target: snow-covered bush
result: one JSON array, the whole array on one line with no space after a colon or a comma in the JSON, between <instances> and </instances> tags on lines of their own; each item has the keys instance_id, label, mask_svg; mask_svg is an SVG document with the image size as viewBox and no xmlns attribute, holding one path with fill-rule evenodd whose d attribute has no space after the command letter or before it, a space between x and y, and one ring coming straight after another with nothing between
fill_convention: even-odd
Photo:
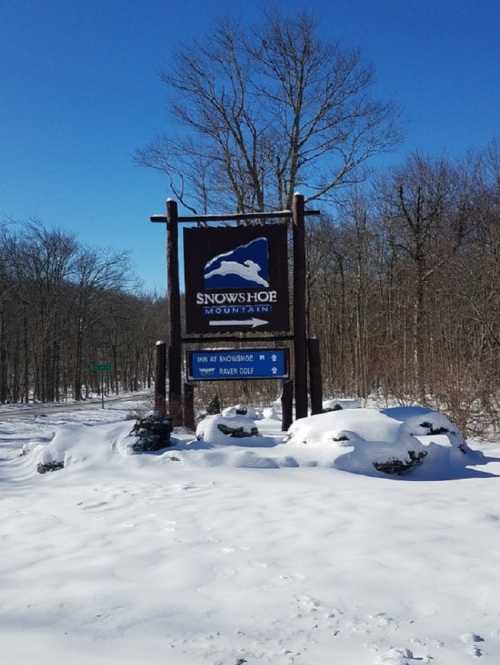
<instances>
[{"instance_id":1,"label":"snow-covered bush","mask_svg":"<svg viewBox=\"0 0 500 665\"><path fill-rule=\"evenodd\" d=\"M259 433L255 421L251 418L244 415L234 416L212 415L204 418L198 425L196 431L196 437L199 441L203 441L212 444L222 444L235 443L235 440L250 437L258 437Z\"/></svg>"},{"instance_id":2,"label":"snow-covered bush","mask_svg":"<svg viewBox=\"0 0 500 665\"><path fill-rule=\"evenodd\" d=\"M65 468L64 467L64 462L60 462L54 461L56 462L37 463L37 472L40 474L44 474L48 472L51 472Z\"/></svg>"},{"instance_id":3,"label":"snow-covered bush","mask_svg":"<svg viewBox=\"0 0 500 665\"><path fill-rule=\"evenodd\" d=\"M170 437L172 430L172 419L169 417L161 417L151 413L146 416L139 417L128 436L132 438L129 446L133 452L152 452L160 450L170 445Z\"/></svg>"},{"instance_id":4,"label":"snow-covered bush","mask_svg":"<svg viewBox=\"0 0 500 665\"><path fill-rule=\"evenodd\" d=\"M350 409L334 411L297 420L290 428L288 434L290 443L333 447L339 449L333 463L335 467L345 470L373 475L374 471L386 474L400 475L425 464L444 467L456 464L466 465L465 455L470 452L460 432L444 415L422 407L402 407L381 411L374 409Z\"/></svg>"},{"instance_id":5,"label":"snow-covered bush","mask_svg":"<svg viewBox=\"0 0 500 665\"><path fill-rule=\"evenodd\" d=\"M444 414L434 411L428 407L414 406L406 407L395 407L382 410L382 413L402 423L403 430L413 435L418 436L441 435L448 435L456 447L467 449L467 445L463 436L456 425L451 422Z\"/></svg>"},{"instance_id":6,"label":"snow-covered bush","mask_svg":"<svg viewBox=\"0 0 500 665\"><path fill-rule=\"evenodd\" d=\"M95 446L92 426L82 427L81 423L69 423L58 427L53 437L47 442L40 443L32 447L26 461L33 469L42 474L55 470L79 467L88 469L93 466L101 466L105 464L110 453L110 446Z\"/></svg>"},{"instance_id":7,"label":"snow-covered bush","mask_svg":"<svg viewBox=\"0 0 500 665\"><path fill-rule=\"evenodd\" d=\"M206 409L206 413L209 415L213 415L218 414L221 412L221 405L220 398L218 394L216 394L209 403Z\"/></svg>"}]
</instances>

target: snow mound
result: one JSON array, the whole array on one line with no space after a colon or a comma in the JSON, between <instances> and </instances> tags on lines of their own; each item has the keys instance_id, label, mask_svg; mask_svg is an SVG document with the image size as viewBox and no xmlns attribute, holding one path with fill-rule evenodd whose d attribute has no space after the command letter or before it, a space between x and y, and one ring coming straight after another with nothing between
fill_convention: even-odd
<instances>
[{"instance_id":1,"label":"snow mound","mask_svg":"<svg viewBox=\"0 0 500 665\"><path fill-rule=\"evenodd\" d=\"M356 441L377 441L392 444L396 443L400 435L401 423L383 414L378 409L355 409L334 411L299 419L292 424L288 431L290 439L296 442L324 445L335 442L341 445L351 445Z\"/></svg>"},{"instance_id":2,"label":"snow mound","mask_svg":"<svg viewBox=\"0 0 500 665\"><path fill-rule=\"evenodd\" d=\"M305 444L330 449L333 453L332 465L341 470L375 476L398 477L409 472L415 477L447 477L459 468L463 469L466 465L483 463L481 454L475 453L469 449L457 427L445 416L423 407L400 407L382 411L366 408L338 410L297 420L288 431L288 444Z\"/></svg>"},{"instance_id":3,"label":"snow mound","mask_svg":"<svg viewBox=\"0 0 500 665\"><path fill-rule=\"evenodd\" d=\"M113 452L113 445L117 438L122 435L125 428L129 428L129 423L121 423L120 425L112 424L94 426L77 424L67 424L57 429L54 436L48 444L40 444L33 447L26 456L26 462L36 470L40 464L44 466L61 463L65 469L71 468L92 469L99 469L108 465Z\"/></svg>"},{"instance_id":4,"label":"snow mound","mask_svg":"<svg viewBox=\"0 0 500 665\"><path fill-rule=\"evenodd\" d=\"M254 444L259 435L258 429L254 420L248 416L244 415L225 415L216 415L206 416L198 425L196 431L196 439L213 445L224 444L234 444L242 441L249 440Z\"/></svg>"},{"instance_id":5,"label":"snow mound","mask_svg":"<svg viewBox=\"0 0 500 665\"><path fill-rule=\"evenodd\" d=\"M429 658L416 658L411 650L406 648L390 648L390 649L376 658L375 665L412 665L412 663L420 661L420 663L429 663Z\"/></svg>"},{"instance_id":6,"label":"snow mound","mask_svg":"<svg viewBox=\"0 0 500 665\"><path fill-rule=\"evenodd\" d=\"M266 457L259 455L252 451L248 451L238 456L235 460L235 466L245 468L253 468L276 469L280 466L277 460L270 457Z\"/></svg>"},{"instance_id":7,"label":"snow mound","mask_svg":"<svg viewBox=\"0 0 500 665\"><path fill-rule=\"evenodd\" d=\"M297 468L301 465L295 456L279 454L285 451L276 450L274 455L272 448L269 454L263 455L260 451L251 449L242 452L240 447L226 445L224 449L220 448L208 450L188 451L184 450L175 453L180 457L181 461L198 467L217 467L259 469Z\"/></svg>"},{"instance_id":8,"label":"snow mound","mask_svg":"<svg viewBox=\"0 0 500 665\"><path fill-rule=\"evenodd\" d=\"M222 412L222 416L227 417L231 417L244 415L253 420L257 420L262 418L262 415L260 411L254 407L242 404L238 404L225 408Z\"/></svg>"},{"instance_id":9,"label":"snow mound","mask_svg":"<svg viewBox=\"0 0 500 665\"><path fill-rule=\"evenodd\" d=\"M323 410L328 411L341 410L346 409L361 408L361 401L356 398L331 398L333 399L323 400Z\"/></svg>"},{"instance_id":10,"label":"snow mound","mask_svg":"<svg viewBox=\"0 0 500 665\"><path fill-rule=\"evenodd\" d=\"M456 426L443 414L426 407L416 406L410 406L408 407L395 407L382 410L382 413L402 423L404 430L415 436L424 436L445 434L454 437L454 442L459 446L467 446L463 436Z\"/></svg>"}]
</instances>

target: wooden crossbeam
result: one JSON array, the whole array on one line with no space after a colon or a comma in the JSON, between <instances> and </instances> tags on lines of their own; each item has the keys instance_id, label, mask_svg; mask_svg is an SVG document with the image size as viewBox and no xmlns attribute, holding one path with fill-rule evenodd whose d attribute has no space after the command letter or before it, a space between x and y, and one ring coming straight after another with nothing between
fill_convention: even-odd
<instances>
[{"instance_id":1,"label":"wooden crossbeam","mask_svg":"<svg viewBox=\"0 0 500 665\"><path fill-rule=\"evenodd\" d=\"M177 216L177 223L209 222L230 221L238 221L262 219L291 219L292 215L292 211L286 210L281 211L246 213L237 213L213 215L203 215ZM166 223L169 218L165 215L152 215L149 220L154 223ZM318 216L321 214L319 210L304 210L304 216Z\"/></svg>"}]
</instances>

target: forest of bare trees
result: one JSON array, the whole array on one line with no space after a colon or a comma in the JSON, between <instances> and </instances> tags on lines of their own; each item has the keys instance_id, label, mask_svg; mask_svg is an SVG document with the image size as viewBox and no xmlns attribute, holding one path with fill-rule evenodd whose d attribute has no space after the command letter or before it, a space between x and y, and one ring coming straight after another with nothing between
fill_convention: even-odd
<instances>
[{"instance_id":1,"label":"forest of bare trees","mask_svg":"<svg viewBox=\"0 0 500 665\"><path fill-rule=\"evenodd\" d=\"M367 397L371 392L405 401L430 402L448 412L465 427L479 419L498 426L500 379L500 146L494 140L486 149L469 155L463 161L433 160L414 155L402 166L383 175L372 185L356 192L338 208L338 217L323 216L319 224L311 224L309 230L309 270L308 283L310 332L319 336L322 345L326 383L330 390Z\"/></svg>"},{"instance_id":2,"label":"forest of bare trees","mask_svg":"<svg viewBox=\"0 0 500 665\"><path fill-rule=\"evenodd\" d=\"M137 390L151 385L154 342L165 328L164 306L160 300L133 292L130 288L130 267L127 255L84 247L71 235L46 228L40 222L23 225L5 225L0 232L0 402L56 401L68 398L79 400L100 390L100 376L91 369L96 362L110 361L113 370L104 376L104 390L108 393Z\"/></svg>"},{"instance_id":3,"label":"forest of bare trees","mask_svg":"<svg viewBox=\"0 0 500 665\"><path fill-rule=\"evenodd\" d=\"M256 33L223 21L197 49L181 50L163 79L172 95L172 113L183 132L160 137L134 155L137 163L164 172L171 192L187 210L205 212L270 210L289 207L292 194L298 188L306 195L306 204L322 209L322 216L308 224L307 326L309 335L316 335L321 343L325 394L369 396L432 404L450 413L463 427L500 426L500 145L495 140L460 159L431 158L414 152L397 168L368 172L371 157L393 147L400 138L397 107L372 96L373 72L356 52L317 39L315 21L305 13L293 19L270 13ZM81 398L98 389L98 378L90 369L96 361L110 361L113 369L106 382L107 391L135 390L152 385L154 341L169 335L166 302L132 289L128 256L83 247L76 238L36 223L20 226L4 225L0 239L0 402ZM241 391L273 392L270 387L231 384L227 389L235 399Z\"/></svg>"},{"instance_id":4,"label":"forest of bare trees","mask_svg":"<svg viewBox=\"0 0 500 665\"><path fill-rule=\"evenodd\" d=\"M470 428L481 413L483 422L499 424L500 402L500 145L496 141L461 160L430 159L413 154L406 163L351 191L333 212L309 223L307 241L308 274L307 279L308 333L321 339L325 393L366 397L371 394L407 401L430 402L452 414L462 425ZM73 237L34 223L23 226L4 226L0 239L0 402L49 401L72 397L79 399L99 390L98 376L90 370L95 361L110 361L114 370L106 377L106 390L113 393L150 387L154 373L153 354L155 340L169 336L166 301L133 291L128 256L84 247ZM242 386L231 385L230 394L243 390ZM245 391L261 391L263 386L245 387Z\"/></svg>"}]
</instances>

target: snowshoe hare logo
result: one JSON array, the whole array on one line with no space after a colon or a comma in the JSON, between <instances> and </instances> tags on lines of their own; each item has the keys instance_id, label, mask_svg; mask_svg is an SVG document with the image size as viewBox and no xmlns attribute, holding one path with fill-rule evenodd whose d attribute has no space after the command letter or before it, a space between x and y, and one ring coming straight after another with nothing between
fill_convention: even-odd
<instances>
[{"instance_id":1,"label":"snowshoe hare logo","mask_svg":"<svg viewBox=\"0 0 500 665\"><path fill-rule=\"evenodd\" d=\"M206 289L212 289L221 288L225 289L242 288L269 288L269 257L268 240L264 237L259 237L230 251L217 255L206 263L204 270L204 285Z\"/></svg>"}]
</instances>

